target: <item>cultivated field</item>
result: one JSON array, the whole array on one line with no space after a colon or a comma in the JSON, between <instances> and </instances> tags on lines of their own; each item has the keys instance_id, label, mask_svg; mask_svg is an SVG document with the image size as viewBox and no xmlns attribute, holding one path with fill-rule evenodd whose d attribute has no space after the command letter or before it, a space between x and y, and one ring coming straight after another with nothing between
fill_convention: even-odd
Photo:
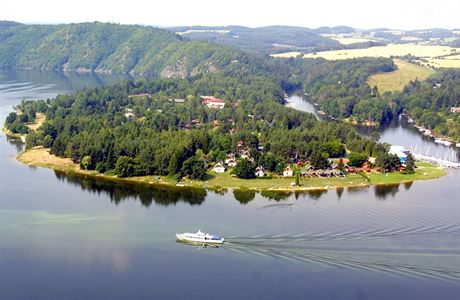
<instances>
[{"instance_id":1,"label":"cultivated field","mask_svg":"<svg viewBox=\"0 0 460 300\"><path fill-rule=\"evenodd\" d=\"M337 35L331 34L322 34L322 36L327 37L334 40L338 41L340 44L344 45L348 45L358 43L370 42L373 40L365 38L356 36Z\"/></svg>"},{"instance_id":2,"label":"cultivated field","mask_svg":"<svg viewBox=\"0 0 460 300\"><path fill-rule=\"evenodd\" d=\"M409 44L389 44L391 45L374 47L363 49L353 49L341 50L327 51L305 54L304 58L317 58L321 57L330 60L336 60L363 57L383 57L402 56L410 54L422 58L434 58L448 55L454 53L460 53L460 48L454 48L447 46L433 46Z\"/></svg>"},{"instance_id":3,"label":"cultivated field","mask_svg":"<svg viewBox=\"0 0 460 300\"><path fill-rule=\"evenodd\" d=\"M436 68L460 68L460 55L456 55L454 56L449 56L441 58L427 58L425 59L429 62L419 61L423 65Z\"/></svg>"},{"instance_id":4,"label":"cultivated field","mask_svg":"<svg viewBox=\"0 0 460 300\"><path fill-rule=\"evenodd\" d=\"M425 80L429 76L435 72L427 67L420 66L413 64L400 60L395 59L394 61L398 68L396 71L376 74L369 77L368 84L372 87L377 86L380 93L383 93L387 91L400 91L411 81L417 79L421 81Z\"/></svg>"}]
</instances>

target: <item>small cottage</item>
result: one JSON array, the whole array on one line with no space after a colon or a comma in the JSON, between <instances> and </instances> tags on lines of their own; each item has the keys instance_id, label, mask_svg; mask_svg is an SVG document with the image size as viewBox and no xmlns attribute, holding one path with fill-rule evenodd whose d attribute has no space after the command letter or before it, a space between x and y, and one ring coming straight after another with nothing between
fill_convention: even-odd
<instances>
[{"instance_id":1,"label":"small cottage","mask_svg":"<svg viewBox=\"0 0 460 300\"><path fill-rule=\"evenodd\" d=\"M257 177L261 177L265 176L265 169L261 166L260 166L256 168L255 172L255 176Z\"/></svg>"},{"instance_id":2,"label":"small cottage","mask_svg":"<svg viewBox=\"0 0 460 300\"><path fill-rule=\"evenodd\" d=\"M289 166L287 166L283 171L283 176L286 177L292 177L293 175L293 171L291 167Z\"/></svg>"},{"instance_id":3,"label":"small cottage","mask_svg":"<svg viewBox=\"0 0 460 300\"><path fill-rule=\"evenodd\" d=\"M221 163L220 162L218 163L213 167L213 171L216 173L224 173L225 171L225 166Z\"/></svg>"},{"instance_id":4,"label":"small cottage","mask_svg":"<svg viewBox=\"0 0 460 300\"><path fill-rule=\"evenodd\" d=\"M235 167L237 163L238 162L234 159L226 159L225 163L230 167Z\"/></svg>"}]
</instances>

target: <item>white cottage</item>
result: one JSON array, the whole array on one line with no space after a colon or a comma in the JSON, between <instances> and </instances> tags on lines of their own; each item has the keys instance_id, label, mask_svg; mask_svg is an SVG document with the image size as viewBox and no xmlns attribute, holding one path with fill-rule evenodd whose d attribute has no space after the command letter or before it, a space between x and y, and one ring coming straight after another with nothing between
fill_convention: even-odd
<instances>
[{"instance_id":1,"label":"white cottage","mask_svg":"<svg viewBox=\"0 0 460 300\"><path fill-rule=\"evenodd\" d=\"M213 167L213 171L217 173L223 173L225 172L225 168L223 164L222 163L218 163Z\"/></svg>"},{"instance_id":2,"label":"white cottage","mask_svg":"<svg viewBox=\"0 0 460 300\"><path fill-rule=\"evenodd\" d=\"M283 176L286 177L292 177L293 175L293 171L291 167L289 166L287 166L283 171Z\"/></svg>"},{"instance_id":3,"label":"white cottage","mask_svg":"<svg viewBox=\"0 0 460 300\"><path fill-rule=\"evenodd\" d=\"M255 176L257 177L261 177L265 176L265 169L261 166L260 166L256 168L255 171Z\"/></svg>"},{"instance_id":4,"label":"white cottage","mask_svg":"<svg viewBox=\"0 0 460 300\"><path fill-rule=\"evenodd\" d=\"M237 163L238 162L234 159L228 159L225 161L228 166L231 167L235 167Z\"/></svg>"}]
</instances>

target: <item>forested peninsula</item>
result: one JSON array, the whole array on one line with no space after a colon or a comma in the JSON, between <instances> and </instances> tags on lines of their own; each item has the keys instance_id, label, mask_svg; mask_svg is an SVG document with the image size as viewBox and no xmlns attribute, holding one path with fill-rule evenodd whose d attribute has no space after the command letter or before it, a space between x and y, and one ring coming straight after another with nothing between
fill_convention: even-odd
<instances>
[{"instance_id":1,"label":"forested peninsula","mask_svg":"<svg viewBox=\"0 0 460 300\"><path fill-rule=\"evenodd\" d=\"M126 178L139 182L201 186L286 190L341 186L356 186L434 178L445 174L442 169L426 165L414 171L414 164L400 175L401 165L398 157L388 154L388 145L378 143L378 135L369 140L358 134L352 125L341 122L319 121L311 114L297 111L283 105L283 91L277 82L267 77L253 76L234 79L216 75L210 75L194 80L167 79L128 81L114 86L81 91L70 95L61 95L52 100L25 101L17 107L18 112L9 114L6 125L19 124L27 118L29 123L38 112L44 114L47 118L38 130L30 130L26 138L26 149L44 147L55 156L70 159L73 163L63 168L44 157L44 161L32 161L22 154L20 159L25 162L73 172L80 170L85 174L103 174L107 177ZM371 156L376 158L373 168L369 162Z\"/></svg>"},{"instance_id":2,"label":"forested peninsula","mask_svg":"<svg viewBox=\"0 0 460 300\"><path fill-rule=\"evenodd\" d=\"M412 160L404 167L396 156L388 154L389 145L379 143L378 134L366 139L355 131L354 124L365 123L371 125L385 123L406 109L413 110L410 94L419 90L415 87L406 89L404 94L382 94L366 83L369 75L396 70L393 60L383 58L364 58L341 61L327 61L323 59L277 59L206 42L188 40L167 31L150 27L95 23L64 25L33 25L11 24L1 31L0 62L2 68L26 68L142 74L146 77L103 88L85 89L71 95L60 95L53 99L22 102L6 119L5 126L11 133L26 134L26 149L42 147L57 157L70 159L69 171L82 170L86 173L123 178L145 178L140 181L180 184L185 180L197 180L199 185L226 185L273 189L360 185L432 178L443 175L443 171L428 165L421 166L423 171L417 170ZM284 106L286 92L301 91L317 104L327 117L320 121L311 114L297 111ZM43 123L34 127L28 125L39 117ZM42 162L38 164L55 168L60 167ZM33 160L22 157L24 161L34 164Z\"/></svg>"}]
</instances>

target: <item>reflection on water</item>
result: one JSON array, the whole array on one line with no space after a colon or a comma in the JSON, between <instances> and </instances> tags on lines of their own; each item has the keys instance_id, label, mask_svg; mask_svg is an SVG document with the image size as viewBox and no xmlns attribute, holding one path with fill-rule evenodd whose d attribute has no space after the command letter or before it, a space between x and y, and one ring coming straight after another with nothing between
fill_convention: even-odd
<instances>
[{"instance_id":1,"label":"reflection on water","mask_svg":"<svg viewBox=\"0 0 460 300\"><path fill-rule=\"evenodd\" d=\"M380 199L385 200L390 194L393 198L399 190L399 184L387 184L385 185L377 185L374 187L375 195L378 199ZM408 188L405 189L409 189L409 186Z\"/></svg>"},{"instance_id":2,"label":"reflection on water","mask_svg":"<svg viewBox=\"0 0 460 300\"><path fill-rule=\"evenodd\" d=\"M15 146L17 153L21 152L24 148L24 143L20 140L22 139L14 137L6 136L6 139L8 143Z\"/></svg>"},{"instance_id":3,"label":"reflection on water","mask_svg":"<svg viewBox=\"0 0 460 300\"><path fill-rule=\"evenodd\" d=\"M319 116L316 109L312 103L306 100L301 96L294 94L289 96L286 100L287 103L286 106L302 111L307 112L314 114L317 119L319 119Z\"/></svg>"},{"instance_id":4,"label":"reflection on water","mask_svg":"<svg viewBox=\"0 0 460 300\"><path fill-rule=\"evenodd\" d=\"M175 204L181 201L194 205L199 205L203 203L206 197L206 190L201 188L193 188L185 187L177 188L157 185L153 186L147 184L129 183L120 183L109 180L97 180L90 177L78 174L67 174L59 171L55 171L56 178L74 185L81 187L83 190L98 194L105 194L109 196L110 201L117 205L124 200L130 199L139 200L144 206L148 207L154 202L157 204L165 206Z\"/></svg>"},{"instance_id":5,"label":"reflection on water","mask_svg":"<svg viewBox=\"0 0 460 300\"><path fill-rule=\"evenodd\" d=\"M35 70L29 70L25 71L17 70L0 70L0 92L3 94L21 93L25 99L34 98L39 95L40 98L51 97L56 94L56 91L61 92L75 91L85 88L93 88L115 84L124 79L133 79L132 77L123 75L111 75L96 73L89 73L81 74L74 72L67 73L56 71L48 71L44 72Z\"/></svg>"},{"instance_id":6,"label":"reflection on water","mask_svg":"<svg viewBox=\"0 0 460 300\"><path fill-rule=\"evenodd\" d=\"M165 206L175 204L181 201L193 205L200 205L205 201L207 194L207 190L203 188L187 187L174 187L170 186L139 183L120 182L116 180L96 179L92 177L79 174L69 174L59 171L54 171L56 178L60 180L82 188L82 190L88 191L99 194L103 193L108 195L110 200L117 205L121 202L130 199L139 200L144 206L148 207L154 202L157 204ZM293 192L287 191L273 191L267 190L259 192L247 189L236 189L232 191L234 197L240 204L245 205L254 200L257 193L265 199L277 201L284 201L289 199L294 195L295 199L307 196L311 199L318 200L323 196L327 194L328 189L317 189ZM384 200L389 196L395 197L399 189L400 184L373 185L374 193L377 199ZM367 186L361 187L347 187L348 194L356 194L367 193L371 187ZM229 193L227 189L221 189L217 190L208 190L217 195L223 196ZM336 189L337 196L340 199L346 188L341 187ZM414 182L404 182L405 190L409 190Z\"/></svg>"},{"instance_id":7,"label":"reflection on water","mask_svg":"<svg viewBox=\"0 0 460 300\"><path fill-rule=\"evenodd\" d=\"M245 205L254 200L256 194L255 191L247 189L235 189L234 191L233 189L233 194L234 198L238 201L243 205Z\"/></svg>"}]
</instances>

